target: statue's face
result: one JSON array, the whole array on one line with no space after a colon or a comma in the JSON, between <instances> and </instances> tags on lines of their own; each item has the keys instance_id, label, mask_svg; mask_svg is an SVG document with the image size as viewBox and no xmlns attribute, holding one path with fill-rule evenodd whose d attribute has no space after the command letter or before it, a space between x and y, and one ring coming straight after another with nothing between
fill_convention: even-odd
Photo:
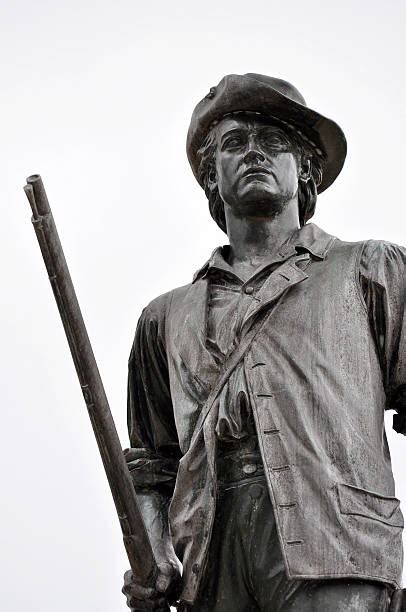
<instances>
[{"instance_id":1,"label":"statue's face","mask_svg":"<svg viewBox=\"0 0 406 612\"><path fill-rule=\"evenodd\" d=\"M236 215L264 217L273 216L282 210L284 204L294 198L298 188L298 163L294 147L287 134L279 127L258 118L252 118L247 114L240 117L222 119L216 129L216 183L223 202L231 208Z\"/></svg>"}]
</instances>

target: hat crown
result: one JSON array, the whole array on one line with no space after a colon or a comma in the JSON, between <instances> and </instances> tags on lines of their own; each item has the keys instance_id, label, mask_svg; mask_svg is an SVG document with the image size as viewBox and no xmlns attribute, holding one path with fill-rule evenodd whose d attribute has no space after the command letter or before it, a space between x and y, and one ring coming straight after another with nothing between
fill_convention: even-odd
<instances>
[{"instance_id":1,"label":"hat crown","mask_svg":"<svg viewBox=\"0 0 406 612\"><path fill-rule=\"evenodd\" d=\"M292 84L287 81L278 78L260 74L254 73L246 73L244 77L252 78L271 87L279 93L293 101L307 107L306 101L300 92Z\"/></svg>"}]
</instances>

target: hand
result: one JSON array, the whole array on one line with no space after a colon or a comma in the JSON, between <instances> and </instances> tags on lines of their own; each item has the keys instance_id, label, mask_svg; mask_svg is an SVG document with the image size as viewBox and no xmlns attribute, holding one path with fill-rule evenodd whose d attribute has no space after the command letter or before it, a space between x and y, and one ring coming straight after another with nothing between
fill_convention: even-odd
<instances>
[{"instance_id":1,"label":"hand","mask_svg":"<svg viewBox=\"0 0 406 612\"><path fill-rule=\"evenodd\" d=\"M158 572L155 587L146 587L138 583L131 570L128 570L124 575L124 585L122 591L127 598L127 606L134 612L148 611L161 612L169 612L169 604L175 602L179 593L180 581L180 572L178 563L176 559L169 559L158 565Z\"/></svg>"}]
</instances>

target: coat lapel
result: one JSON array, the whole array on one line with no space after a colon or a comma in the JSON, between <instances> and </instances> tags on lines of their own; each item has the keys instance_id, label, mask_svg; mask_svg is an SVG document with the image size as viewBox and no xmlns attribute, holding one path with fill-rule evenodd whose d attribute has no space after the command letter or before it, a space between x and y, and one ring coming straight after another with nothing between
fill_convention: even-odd
<instances>
[{"instance_id":1,"label":"coat lapel","mask_svg":"<svg viewBox=\"0 0 406 612\"><path fill-rule=\"evenodd\" d=\"M287 290L308 278L308 274L306 273L305 269L310 262L310 254L306 253L293 256L282 264L268 276L261 288L255 296L251 305L247 311L243 320L242 327L244 333L252 322L260 310L275 303ZM302 267L297 267L300 262Z\"/></svg>"}]
</instances>

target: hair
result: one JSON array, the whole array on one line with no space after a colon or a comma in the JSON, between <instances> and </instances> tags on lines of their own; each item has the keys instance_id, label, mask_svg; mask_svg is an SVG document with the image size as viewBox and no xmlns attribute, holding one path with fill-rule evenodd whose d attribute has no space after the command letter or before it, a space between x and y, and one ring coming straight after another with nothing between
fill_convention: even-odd
<instances>
[{"instance_id":1,"label":"hair","mask_svg":"<svg viewBox=\"0 0 406 612\"><path fill-rule=\"evenodd\" d=\"M294 154L298 162L307 158L310 162L310 176L307 181L299 180L298 194L299 216L299 222L302 227L314 215L317 198L317 187L321 184L323 164L322 158L309 143L304 140L294 127L282 122L280 126L278 121L272 119L272 123L282 128L287 135L294 148ZM227 234L226 219L224 209L224 203L218 191L218 187L212 188L212 178L216 171L216 126L213 126L210 130L197 153L200 160L198 168L198 179L203 188L208 199L210 214L220 228Z\"/></svg>"}]
</instances>

